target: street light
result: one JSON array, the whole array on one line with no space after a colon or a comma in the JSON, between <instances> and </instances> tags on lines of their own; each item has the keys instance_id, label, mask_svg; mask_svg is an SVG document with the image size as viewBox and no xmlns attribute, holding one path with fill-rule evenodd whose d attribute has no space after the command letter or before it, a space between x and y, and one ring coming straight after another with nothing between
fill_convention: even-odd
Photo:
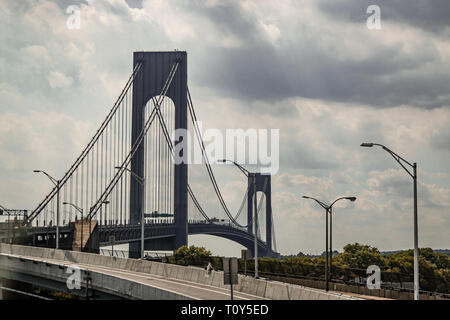
<instances>
[{"instance_id":1,"label":"street light","mask_svg":"<svg viewBox=\"0 0 450 320\"><path fill-rule=\"evenodd\" d=\"M254 247L255 269L255 278L259 278L258 269L258 256L257 235L258 222L257 211L257 197L256 173L252 173L247 170L240 165L233 161L225 159L222 159L217 162L224 163L228 162L233 164L239 168L243 174L249 177L251 176L252 178L254 190L254 211L253 209L254 215L253 221L254 227Z\"/></svg>"},{"instance_id":2,"label":"street light","mask_svg":"<svg viewBox=\"0 0 450 320\"><path fill-rule=\"evenodd\" d=\"M91 236L92 232L92 211L95 206L96 205L94 205L90 207L89 212L89 236ZM107 200L103 200L101 204L108 204L111 203ZM100 222L101 224L101 219L102 205L100 208ZM99 221L97 224L99 225ZM90 250L88 247L88 251Z\"/></svg>"},{"instance_id":3,"label":"street light","mask_svg":"<svg viewBox=\"0 0 450 320\"><path fill-rule=\"evenodd\" d=\"M59 249L59 216L60 202L59 198L60 184L60 180L57 180L44 171L40 170L35 170L32 172L37 173L41 173L45 174L56 187L57 189L57 201L56 226L56 246L55 244L56 249Z\"/></svg>"},{"instance_id":4,"label":"street light","mask_svg":"<svg viewBox=\"0 0 450 320\"><path fill-rule=\"evenodd\" d=\"M81 235L80 248L80 252L84 251L83 250L83 219L84 221L83 213L83 209L72 203L66 202L61 203L64 205L69 205L73 207L79 212L81 213Z\"/></svg>"},{"instance_id":5,"label":"street light","mask_svg":"<svg viewBox=\"0 0 450 320\"><path fill-rule=\"evenodd\" d=\"M144 242L144 237L145 227L144 229L145 217L145 178L142 177L137 174L131 170L125 167L126 168L116 166L115 169L119 169L117 170L123 169L129 172L135 179L140 185L142 188L142 200L141 221L141 259L145 258L144 257L144 246L145 240Z\"/></svg>"},{"instance_id":6,"label":"street light","mask_svg":"<svg viewBox=\"0 0 450 320\"><path fill-rule=\"evenodd\" d=\"M333 253L332 246L332 206L338 201L344 199L348 200L352 202L356 201L356 197L342 197L337 199L329 206L330 224L330 271L329 269L330 277L330 282L332 279L332 257Z\"/></svg>"},{"instance_id":7,"label":"street light","mask_svg":"<svg viewBox=\"0 0 450 320\"><path fill-rule=\"evenodd\" d=\"M360 147L368 147L379 146L391 155L413 179L414 205L414 300L419 300L419 265L418 258L419 254L418 249L418 218L417 195L417 162L412 164L398 155L388 148L383 145L376 143L362 143ZM407 169L403 163L407 164L413 169L412 173Z\"/></svg>"},{"instance_id":8,"label":"street light","mask_svg":"<svg viewBox=\"0 0 450 320\"><path fill-rule=\"evenodd\" d=\"M332 204L328 206L319 200L308 196L302 196L302 198L314 200L315 201L321 206L325 209L326 225L326 240L326 246L325 251L326 255L325 264L325 280L326 284L325 288L327 292L329 289L329 278L330 278L329 274L331 274L332 260L332 206L338 201L344 199L354 202L356 199L356 197L342 197L338 198L332 202ZM330 272L328 272L328 255L329 257L328 250L328 212L330 215Z\"/></svg>"}]
</instances>

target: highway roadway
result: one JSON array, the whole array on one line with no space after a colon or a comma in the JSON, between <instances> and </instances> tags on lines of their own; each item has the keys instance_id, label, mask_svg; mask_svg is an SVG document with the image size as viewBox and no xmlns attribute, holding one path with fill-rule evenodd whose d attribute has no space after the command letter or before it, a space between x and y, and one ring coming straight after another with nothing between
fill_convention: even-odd
<instances>
[{"instance_id":1,"label":"highway roadway","mask_svg":"<svg viewBox=\"0 0 450 320\"><path fill-rule=\"evenodd\" d=\"M127 270L123 270L110 267L70 262L56 259L41 258L2 253L2 255L20 258L25 258L67 267L70 266L77 267L83 270L96 272L119 278L125 279L129 281L146 285L182 295L191 299L198 300L230 300L230 288L220 288L204 284L200 284L193 282L145 273L138 272ZM245 293L234 291L233 296L234 300L268 300L265 298Z\"/></svg>"}]
</instances>

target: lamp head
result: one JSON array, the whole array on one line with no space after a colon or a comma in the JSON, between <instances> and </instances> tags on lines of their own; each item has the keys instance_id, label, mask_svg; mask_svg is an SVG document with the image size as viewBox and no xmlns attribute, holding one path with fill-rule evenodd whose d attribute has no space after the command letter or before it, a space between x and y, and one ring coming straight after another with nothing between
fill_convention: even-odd
<instances>
[{"instance_id":1,"label":"lamp head","mask_svg":"<svg viewBox=\"0 0 450 320\"><path fill-rule=\"evenodd\" d=\"M356 201L356 197L348 197L345 199L347 199L353 202Z\"/></svg>"},{"instance_id":2,"label":"lamp head","mask_svg":"<svg viewBox=\"0 0 450 320\"><path fill-rule=\"evenodd\" d=\"M363 143L362 142L361 147L373 147L374 144L372 143Z\"/></svg>"},{"instance_id":3,"label":"lamp head","mask_svg":"<svg viewBox=\"0 0 450 320\"><path fill-rule=\"evenodd\" d=\"M70 204L66 202L62 202L63 206L64 205Z\"/></svg>"},{"instance_id":4,"label":"lamp head","mask_svg":"<svg viewBox=\"0 0 450 320\"><path fill-rule=\"evenodd\" d=\"M311 198L307 196L302 196L302 198L309 199Z\"/></svg>"},{"instance_id":5,"label":"lamp head","mask_svg":"<svg viewBox=\"0 0 450 320\"><path fill-rule=\"evenodd\" d=\"M115 169L121 169L123 167L116 166Z\"/></svg>"},{"instance_id":6,"label":"lamp head","mask_svg":"<svg viewBox=\"0 0 450 320\"><path fill-rule=\"evenodd\" d=\"M39 173L41 171L39 170L33 170L34 173Z\"/></svg>"},{"instance_id":7,"label":"lamp head","mask_svg":"<svg viewBox=\"0 0 450 320\"><path fill-rule=\"evenodd\" d=\"M225 159L219 159L221 160L217 160L217 162L221 163L225 163L228 161Z\"/></svg>"}]
</instances>

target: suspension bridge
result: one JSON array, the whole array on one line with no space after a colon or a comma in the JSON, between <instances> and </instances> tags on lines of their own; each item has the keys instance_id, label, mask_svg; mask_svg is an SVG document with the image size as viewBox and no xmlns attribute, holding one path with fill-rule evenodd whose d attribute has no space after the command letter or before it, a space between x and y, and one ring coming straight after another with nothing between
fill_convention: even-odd
<instances>
[{"instance_id":1,"label":"suspension bridge","mask_svg":"<svg viewBox=\"0 0 450 320\"><path fill-rule=\"evenodd\" d=\"M174 250L188 243L188 235L204 234L222 237L243 245L253 255L255 228L257 232L258 256L277 256L271 204L271 176L256 173L256 188L252 176L248 176L248 186L237 213L231 212L221 192L205 148L187 81L187 53L183 51L167 52L134 52L133 70L118 98L95 134L61 179L52 181L56 184L34 210L24 216L23 227L3 235L10 242L31 244L35 246L54 247L58 236L59 248L81 251L99 252L99 247L111 244L129 244L130 255L139 256L141 235L144 231L145 250ZM195 190L188 161L174 162L175 156L185 158L187 150L176 148L183 143L182 138L170 135L180 129L192 129L203 158L201 169L208 175L208 184L201 187L214 190L214 199L208 198L206 207L198 195L204 193ZM254 197L259 195L256 213L262 223L255 223L253 216Z\"/></svg>"}]
</instances>

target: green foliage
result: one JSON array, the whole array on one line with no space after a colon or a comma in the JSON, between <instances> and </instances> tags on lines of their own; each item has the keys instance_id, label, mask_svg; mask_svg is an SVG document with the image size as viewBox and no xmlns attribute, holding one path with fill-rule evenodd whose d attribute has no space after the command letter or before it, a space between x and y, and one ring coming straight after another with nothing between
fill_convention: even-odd
<instances>
[{"instance_id":1,"label":"green foliage","mask_svg":"<svg viewBox=\"0 0 450 320\"><path fill-rule=\"evenodd\" d=\"M203 247L197 247L192 245L188 247L187 246L183 246L177 249L174 253L172 257L170 257L169 262L183 265L202 264L209 261L209 259L211 256L211 252Z\"/></svg>"},{"instance_id":2,"label":"green foliage","mask_svg":"<svg viewBox=\"0 0 450 320\"><path fill-rule=\"evenodd\" d=\"M177 258L194 258L201 257L201 258L205 257L209 257L211 256L211 252L203 247L196 247L192 245L188 247L187 246L183 246L179 248L174 252L174 256Z\"/></svg>"},{"instance_id":3,"label":"green foliage","mask_svg":"<svg viewBox=\"0 0 450 320\"><path fill-rule=\"evenodd\" d=\"M450 257L441 253L435 252L430 248L419 249L419 278L421 288L428 291L449 292L450 276ZM404 281L412 281L407 275L412 275L414 270L414 250L407 250L388 255L385 258L386 271L402 273Z\"/></svg>"},{"instance_id":4,"label":"green foliage","mask_svg":"<svg viewBox=\"0 0 450 320\"><path fill-rule=\"evenodd\" d=\"M413 282L414 257L413 250L402 251L384 256L374 247L355 243L346 245L343 252L333 257L332 270L332 279L336 280L349 281L357 277L366 277L366 270L369 265L378 265L382 271L382 282ZM299 254L286 257L282 259L264 258L259 258L259 270L261 274L269 275L280 275L312 279L324 279L325 256L315 257ZM450 293L450 257L442 253L436 252L429 248L421 248L419 252L420 290ZM202 247L189 246L183 246L174 252L174 256L167 258L165 262L187 265L205 266L210 261L215 269L222 269L222 257L211 257L211 252ZM247 263L247 272L251 274L254 270L254 260L250 259ZM244 261L239 259L239 271L244 273Z\"/></svg>"},{"instance_id":5,"label":"green foliage","mask_svg":"<svg viewBox=\"0 0 450 320\"><path fill-rule=\"evenodd\" d=\"M339 263L344 266L351 268L365 269L371 265L376 265L383 269L384 265L384 260L377 248L366 245L362 245L358 243L348 244L344 247L344 252L336 256L333 260Z\"/></svg>"}]
</instances>

